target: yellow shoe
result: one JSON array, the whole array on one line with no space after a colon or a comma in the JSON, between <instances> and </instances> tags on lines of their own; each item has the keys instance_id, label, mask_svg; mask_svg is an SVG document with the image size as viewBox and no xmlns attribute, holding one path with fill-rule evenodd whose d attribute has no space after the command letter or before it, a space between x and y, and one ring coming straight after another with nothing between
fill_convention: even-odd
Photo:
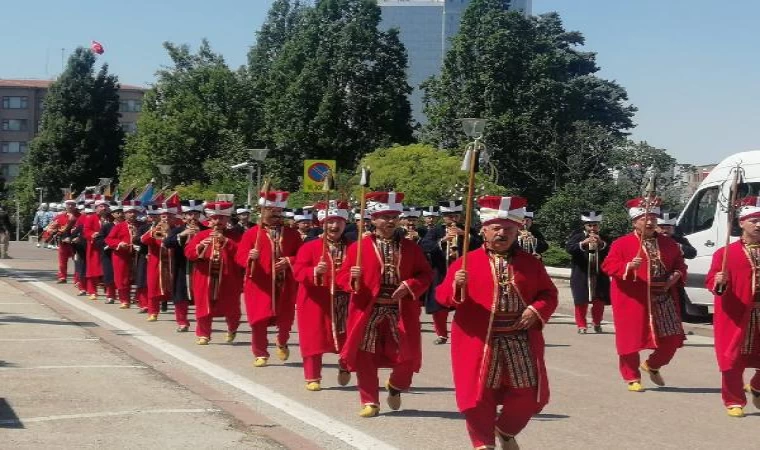
<instances>
[{"instance_id":1,"label":"yellow shoe","mask_svg":"<svg viewBox=\"0 0 760 450\"><path fill-rule=\"evenodd\" d=\"M97 301L97 297L98 298L96 294L91 294L88 298L93 301Z\"/></svg>"},{"instance_id":2,"label":"yellow shoe","mask_svg":"<svg viewBox=\"0 0 760 450\"><path fill-rule=\"evenodd\" d=\"M119 307L119 309L129 309L130 307L129 303L121 303Z\"/></svg>"},{"instance_id":3,"label":"yellow shoe","mask_svg":"<svg viewBox=\"0 0 760 450\"><path fill-rule=\"evenodd\" d=\"M364 418L368 418L375 417L379 415L379 406L375 405L365 405L361 411L359 412L359 416Z\"/></svg>"},{"instance_id":4,"label":"yellow shoe","mask_svg":"<svg viewBox=\"0 0 760 450\"><path fill-rule=\"evenodd\" d=\"M400 409L401 405L401 391L397 390L398 389L393 388L389 380L384 384L388 392L387 403L390 409L395 411Z\"/></svg>"},{"instance_id":5,"label":"yellow shoe","mask_svg":"<svg viewBox=\"0 0 760 450\"><path fill-rule=\"evenodd\" d=\"M655 385L660 386L665 386L665 382L664 379L660 373L660 370L651 369L648 365L647 361L645 361L640 364L640 369L648 373L650 377L650 379Z\"/></svg>"},{"instance_id":6,"label":"yellow shoe","mask_svg":"<svg viewBox=\"0 0 760 450\"><path fill-rule=\"evenodd\" d=\"M751 384L747 384L746 386L745 384L745 391L751 395L752 402L754 407L758 409L760 409L760 391L755 390L749 385Z\"/></svg>"},{"instance_id":7,"label":"yellow shoe","mask_svg":"<svg viewBox=\"0 0 760 450\"><path fill-rule=\"evenodd\" d=\"M158 319L156 314L150 314L146 320L146 321L151 322L156 322Z\"/></svg>"},{"instance_id":8,"label":"yellow shoe","mask_svg":"<svg viewBox=\"0 0 760 450\"><path fill-rule=\"evenodd\" d=\"M289 349L287 345L283 346L277 345L275 353L279 360L283 361L287 361L289 358L289 353L290 355Z\"/></svg>"},{"instance_id":9,"label":"yellow shoe","mask_svg":"<svg viewBox=\"0 0 760 450\"><path fill-rule=\"evenodd\" d=\"M236 337L237 332L227 332L225 340L226 343L233 343Z\"/></svg>"},{"instance_id":10,"label":"yellow shoe","mask_svg":"<svg viewBox=\"0 0 760 450\"><path fill-rule=\"evenodd\" d=\"M738 407L730 407L732 408L727 408L727 413L730 417L741 418L745 416L743 409L744 408Z\"/></svg>"},{"instance_id":11,"label":"yellow shoe","mask_svg":"<svg viewBox=\"0 0 760 450\"><path fill-rule=\"evenodd\" d=\"M264 357L257 357L253 363L254 367L263 367L267 366L268 362L268 358Z\"/></svg>"},{"instance_id":12,"label":"yellow shoe","mask_svg":"<svg viewBox=\"0 0 760 450\"><path fill-rule=\"evenodd\" d=\"M628 383L628 390L631 392L644 392L645 389L643 387L640 382L637 381Z\"/></svg>"},{"instance_id":13,"label":"yellow shoe","mask_svg":"<svg viewBox=\"0 0 760 450\"><path fill-rule=\"evenodd\" d=\"M340 369L338 373L337 380L338 384L341 386L347 386L351 379L351 372Z\"/></svg>"},{"instance_id":14,"label":"yellow shoe","mask_svg":"<svg viewBox=\"0 0 760 450\"><path fill-rule=\"evenodd\" d=\"M321 386L319 381L312 381L306 383L306 390L314 392L319 391L321 390Z\"/></svg>"},{"instance_id":15,"label":"yellow shoe","mask_svg":"<svg viewBox=\"0 0 760 450\"><path fill-rule=\"evenodd\" d=\"M210 338L208 337L198 337L196 343L198 345L208 345L210 341Z\"/></svg>"}]
</instances>

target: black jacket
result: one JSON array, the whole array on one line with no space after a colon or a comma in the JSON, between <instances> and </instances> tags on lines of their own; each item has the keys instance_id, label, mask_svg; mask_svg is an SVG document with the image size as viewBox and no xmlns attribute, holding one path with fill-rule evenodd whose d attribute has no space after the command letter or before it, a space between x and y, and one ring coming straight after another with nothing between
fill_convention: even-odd
<instances>
[{"instance_id":1,"label":"black jacket","mask_svg":"<svg viewBox=\"0 0 760 450\"><path fill-rule=\"evenodd\" d=\"M568 239L565 246L566 251L571 255L571 277L570 281L573 298L575 304L580 305L588 303L594 299L589 299L589 256L593 253L580 246L580 242L586 239L586 234L582 229L571 235ZM599 270L596 277L596 293L598 298L608 304L610 300L609 296L610 282L609 277L601 271L601 266L609 251L611 241L604 236L600 236L600 239L605 242L604 247L598 250L598 264Z\"/></svg>"}]
</instances>

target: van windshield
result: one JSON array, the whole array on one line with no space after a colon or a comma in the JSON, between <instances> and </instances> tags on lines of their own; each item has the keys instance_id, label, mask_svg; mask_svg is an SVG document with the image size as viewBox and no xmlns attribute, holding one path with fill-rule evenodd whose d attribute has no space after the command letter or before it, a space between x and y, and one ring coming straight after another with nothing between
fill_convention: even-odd
<instances>
[{"instance_id":1,"label":"van windshield","mask_svg":"<svg viewBox=\"0 0 760 450\"><path fill-rule=\"evenodd\" d=\"M688 235L712 228L718 207L724 208L729 200L721 198L719 203L720 190L720 186L711 186L700 191L695 194L694 198L682 215L679 225L680 230L683 234ZM738 198L750 195L760 195L760 182L740 183L738 194ZM739 236L741 232L738 226L738 222L734 217L731 236Z\"/></svg>"}]
</instances>

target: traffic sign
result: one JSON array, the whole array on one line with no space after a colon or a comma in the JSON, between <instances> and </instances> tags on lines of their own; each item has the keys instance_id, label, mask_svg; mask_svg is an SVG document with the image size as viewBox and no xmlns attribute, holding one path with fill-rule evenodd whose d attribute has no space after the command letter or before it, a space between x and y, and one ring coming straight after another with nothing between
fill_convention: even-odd
<instances>
[{"instance_id":1,"label":"traffic sign","mask_svg":"<svg viewBox=\"0 0 760 450\"><path fill-rule=\"evenodd\" d=\"M336 160L305 160L304 165L303 190L306 192L322 192L322 185L328 172L332 172L334 176L336 169Z\"/></svg>"}]
</instances>

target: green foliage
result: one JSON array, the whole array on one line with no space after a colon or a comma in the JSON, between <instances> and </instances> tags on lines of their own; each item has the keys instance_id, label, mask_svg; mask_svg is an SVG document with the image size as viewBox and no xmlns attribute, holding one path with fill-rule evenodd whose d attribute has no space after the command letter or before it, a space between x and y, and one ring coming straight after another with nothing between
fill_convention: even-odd
<instances>
[{"instance_id":1,"label":"green foliage","mask_svg":"<svg viewBox=\"0 0 760 450\"><path fill-rule=\"evenodd\" d=\"M60 188L72 185L76 191L97 183L99 177L115 177L122 158L124 134L119 123L118 77L108 74L108 67L106 63L95 73L95 55L88 49L79 47L73 52L63 73L50 87L45 98L45 106L42 116L42 128L36 138L32 140L28 153L23 160L20 175L13 184L14 196L20 200L22 211L31 214L38 198L34 188L45 187L45 199L58 200L62 197Z\"/></svg>"},{"instance_id":2,"label":"green foliage","mask_svg":"<svg viewBox=\"0 0 760 450\"><path fill-rule=\"evenodd\" d=\"M631 126L635 108L627 104L627 92L617 84L594 75L599 69L595 61L595 54L578 50L585 41L580 33L566 31L557 13L533 17L505 11L501 0L473 0L463 16L459 32L446 56L441 75L425 82L425 109L429 122L424 131L425 139L447 148L460 147L464 138L457 119L464 117L482 117L489 120L485 138L501 177L500 183L516 190L538 204L553 192L568 183L608 176L609 151Z\"/></svg>"},{"instance_id":3,"label":"green foliage","mask_svg":"<svg viewBox=\"0 0 760 450\"><path fill-rule=\"evenodd\" d=\"M561 244L556 244L550 243L549 248L542 255L542 259L545 265L551 267L569 267L571 259L569 254L565 251L563 243Z\"/></svg>"},{"instance_id":4,"label":"green foliage","mask_svg":"<svg viewBox=\"0 0 760 450\"><path fill-rule=\"evenodd\" d=\"M449 191L457 183L463 185L467 183L467 173L461 170L462 158L423 144L415 144L406 146L396 146L377 150L369 154L363 159L362 164L371 168L372 173L371 180L373 190L386 190L393 189L405 193L404 203L423 206L435 204L439 201L450 197ZM505 193L504 188L493 183L484 174L477 174L476 184L481 192L495 195ZM358 180L353 180L354 186Z\"/></svg>"}]
</instances>

